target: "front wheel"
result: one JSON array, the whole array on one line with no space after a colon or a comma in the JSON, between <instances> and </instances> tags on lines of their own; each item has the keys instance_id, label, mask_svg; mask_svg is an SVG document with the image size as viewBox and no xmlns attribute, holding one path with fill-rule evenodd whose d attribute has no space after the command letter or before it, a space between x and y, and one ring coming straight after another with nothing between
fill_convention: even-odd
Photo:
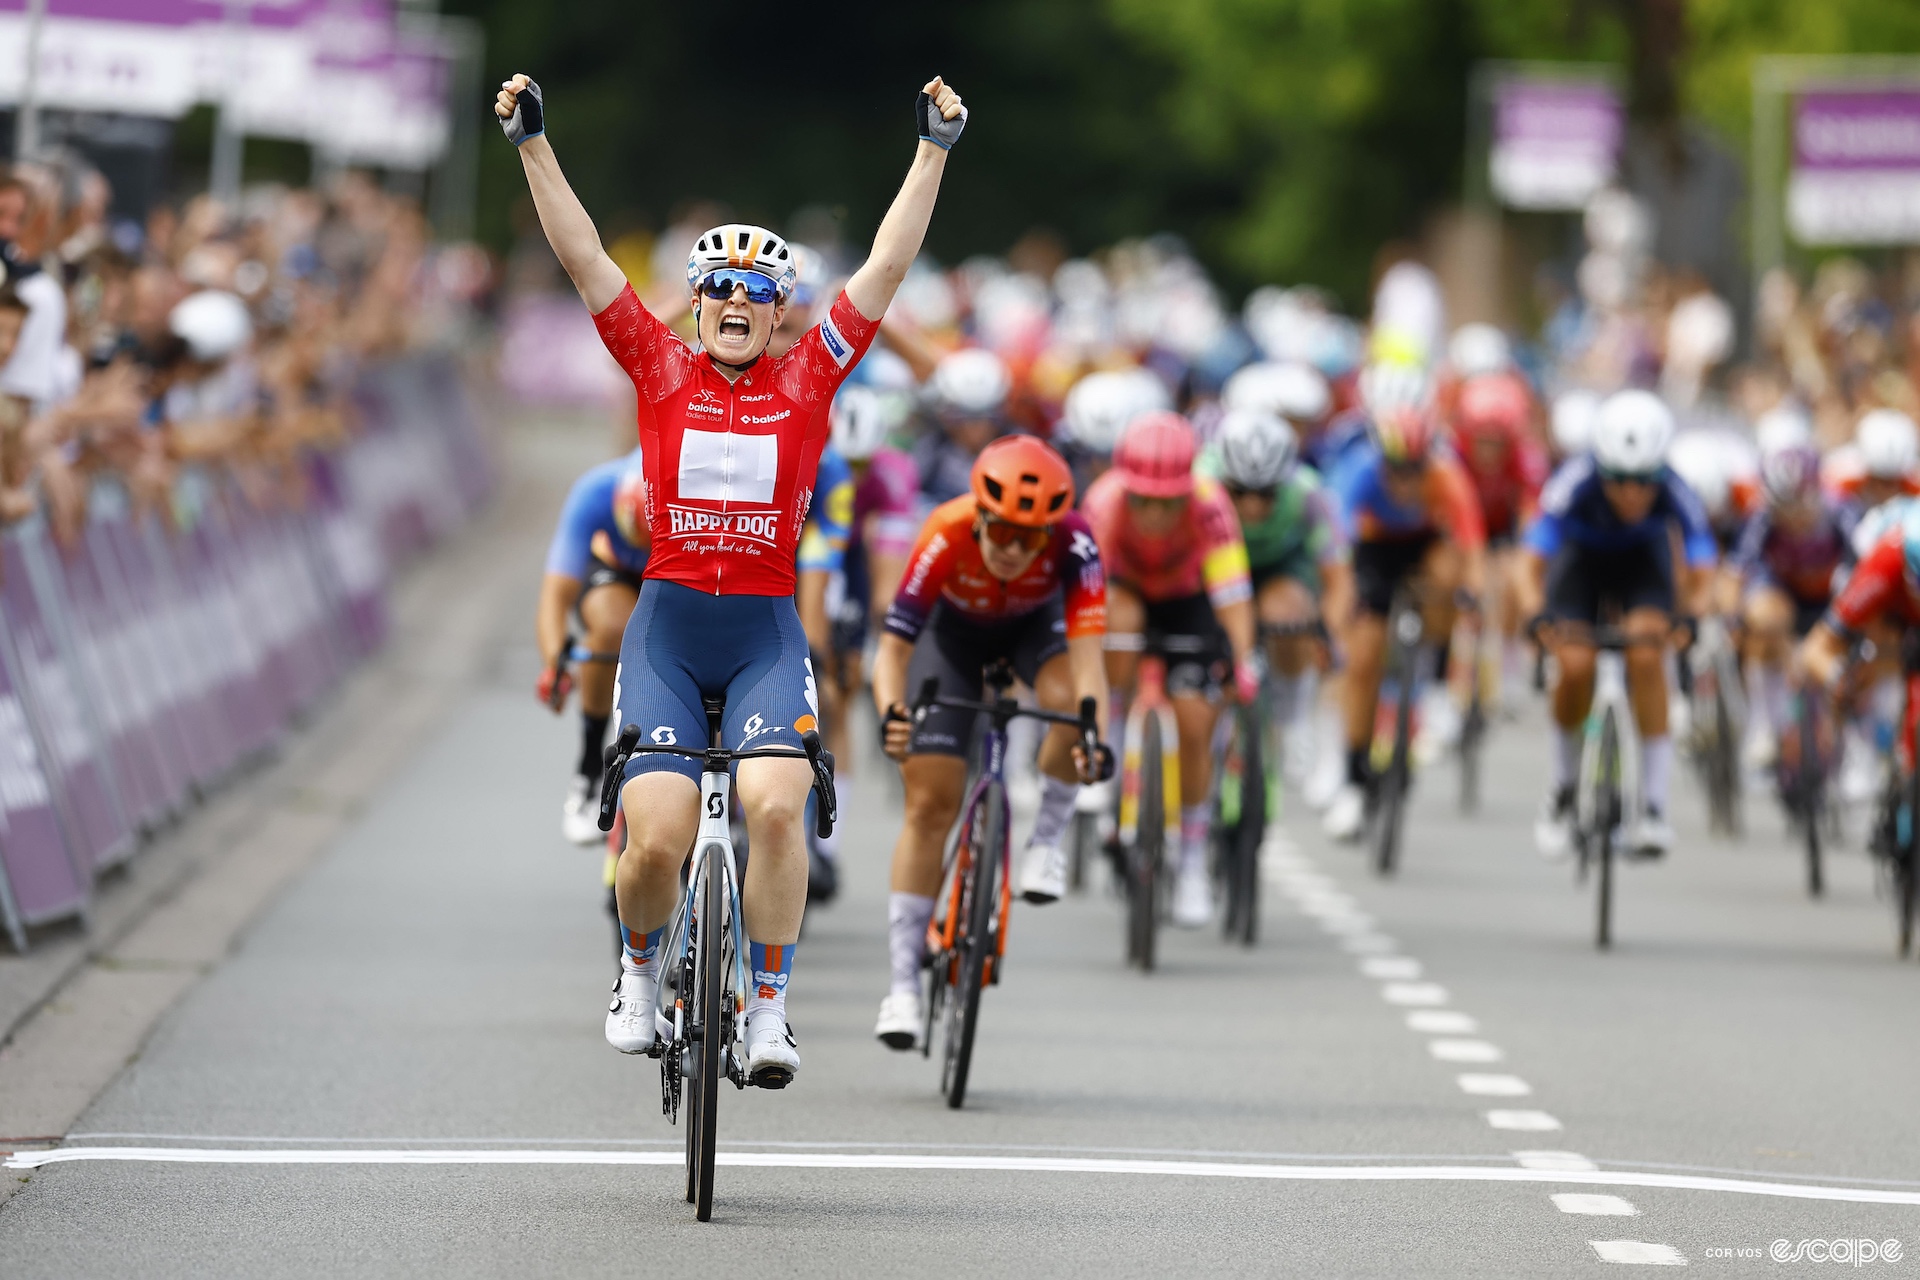
<instances>
[{"instance_id":1,"label":"front wheel","mask_svg":"<svg viewBox=\"0 0 1920 1280\"><path fill-rule=\"evenodd\" d=\"M1620 758L1617 727L1610 709L1602 722L1599 746L1599 784L1596 790L1594 809L1596 828L1592 838L1596 841L1597 873L1596 948L1602 950L1610 949L1612 930L1612 909L1615 831L1624 818L1619 783Z\"/></svg>"},{"instance_id":2,"label":"front wheel","mask_svg":"<svg viewBox=\"0 0 1920 1280\"><path fill-rule=\"evenodd\" d=\"M717 864L717 851L709 850L701 859L700 883L696 887L700 909L698 934L692 1046L694 1061L694 1115L689 1130L690 1153L693 1157L694 1193L697 1220L707 1221L711 1219L717 1134L717 1104L722 1067L727 1055L729 1020L723 1007L726 941L729 935L729 919L723 873Z\"/></svg>"},{"instance_id":3,"label":"front wheel","mask_svg":"<svg viewBox=\"0 0 1920 1280\"><path fill-rule=\"evenodd\" d=\"M1237 715L1237 758L1238 802L1233 824L1222 835L1222 849L1226 855L1224 878L1227 897L1224 925L1225 938L1251 947L1257 941L1258 913L1259 855L1267 823L1267 793L1261 718L1255 708L1242 708Z\"/></svg>"},{"instance_id":4,"label":"front wheel","mask_svg":"<svg viewBox=\"0 0 1920 1280\"><path fill-rule=\"evenodd\" d=\"M1006 807L1000 783L991 781L984 790L968 823L970 839L964 863L957 873L966 878L960 906L966 933L955 945L958 959L957 987L950 995L942 1088L950 1108L959 1109L964 1103L987 964L996 953L999 898L997 874L1006 852Z\"/></svg>"},{"instance_id":5,"label":"front wheel","mask_svg":"<svg viewBox=\"0 0 1920 1280\"><path fill-rule=\"evenodd\" d=\"M1130 961L1146 972L1153 970L1165 855L1165 801L1160 717L1149 713L1144 719L1141 734L1136 836L1128 858L1128 953Z\"/></svg>"},{"instance_id":6,"label":"front wheel","mask_svg":"<svg viewBox=\"0 0 1920 1280\"><path fill-rule=\"evenodd\" d=\"M1816 705L1811 697L1802 695L1798 729L1799 807L1806 853L1809 896L1816 898L1823 896L1824 888L1822 857L1822 825L1825 819L1824 762L1818 738L1819 722Z\"/></svg>"}]
</instances>

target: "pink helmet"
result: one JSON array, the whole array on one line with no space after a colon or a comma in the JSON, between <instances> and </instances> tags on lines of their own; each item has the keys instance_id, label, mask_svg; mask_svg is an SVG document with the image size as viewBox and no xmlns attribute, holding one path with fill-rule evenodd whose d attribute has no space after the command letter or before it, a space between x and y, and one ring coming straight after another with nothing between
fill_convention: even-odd
<instances>
[{"instance_id":1,"label":"pink helmet","mask_svg":"<svg viewBox=\"0 0 1920 1280\"><path fill-rule=\"evenodd\" d=\"M1129 492L1144 497L1181 497L1190 494L1194 487L1193 466L1197 450L1193 429L1185 418L1175 412L1159 411L1141 416L1125 430L1114 453L1113 464L1120 473Z\"/></svg>"}]
</instances>

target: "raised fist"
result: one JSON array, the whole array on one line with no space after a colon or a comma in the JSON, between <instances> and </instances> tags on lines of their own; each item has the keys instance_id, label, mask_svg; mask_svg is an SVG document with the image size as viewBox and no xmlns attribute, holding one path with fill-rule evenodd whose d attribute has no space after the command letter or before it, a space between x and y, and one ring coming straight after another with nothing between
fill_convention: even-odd
<instances>
[{"instance_id":1,"label":"raised fist","mask_svg":"<svg viewBox=\"0 0 1920 1280\"><path fill-rule=\"evenodd\" d=\"M916 100L916 117L920 138L947 150L957 141L966 123L968 112L960 96L936 76L919 93Z\"/></svg>"},{"instance_id":2,"label":"raised fist","mask_svg":"<svg viewBox=\"0 0 1920 1280\"><path fill-rule=\"evenodd\" d=\"M542 94L538 84L524 74L517 74L503 84L495 103L495 112L508 139L518 146L528 138L544 134L544 124Z\"/></svg>"}]
</instances>

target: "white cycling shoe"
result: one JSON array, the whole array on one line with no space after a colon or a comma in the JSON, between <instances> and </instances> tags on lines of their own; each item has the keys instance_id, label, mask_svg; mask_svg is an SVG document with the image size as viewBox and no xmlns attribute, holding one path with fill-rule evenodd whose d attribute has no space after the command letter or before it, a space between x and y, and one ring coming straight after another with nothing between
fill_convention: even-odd
<instances>
[{"instance_id":1,"label":"white cycling shoe","mask_svg":"<svg viewBox=\"0 0 1920 1280\"><path fill-rule=\"evenodd\" d=\"M1643 859L1659 859L1669 852L1675 840L1675 832L1670 822L1657 810L1649 808L1642 815L1638 823L1634 826L1629 850L1632 857Z\"/></svg>"},{"instance_id":2,"label":"white cycling shoe","mask_svg":"<svg viewBox=\"0 0 1920 1280\"><path fill-rule=\"evenodd\" d=\"M643 1054L653 1047L656 1037L655 1004L658 987L657 975L633 971L623 967L613 987L614 996L606 1018L605 1033L607 1042L622 1053Z\"/></svg>"},{"instance_id":3,"label":"white cycling shoe","mask_svg":"<svg viewBox=\"0 0 1920 1280\"><path fill-rule=\"evenodd\" d=\"M1066 852L1061 846L1033 845L1029 849L1024 860L1019 885L1021 895L1028 903L1045 904L1058 900L1065 893L1068 869Z\"/></svg>"},{"instance_id":4,"label":"white cycling shoe","mask_svg":"<svg viewBox=\"0 0 1920 1280\"><path fill-rule=\"evenodd\" d=\"M1363 788L1346 781L1334 795L1323 816L1322 823L1325 833L1334 840L1345 843L1357 841L1364 831L1366 798Z\"/></svg>"},{"instance_id":5,"label":"white cycling shoe","mask_svg":"<svg viewBox=\"0 0 1920 1280\"><path fill-rule=\"evenodd\" d=\"M1203 864L1182 868L1176 877L1172 906L1172 920L1178 926L1184 928L1201 928L1209 924L1213 916L1213 900L1210 876Z\"/></svg>"},{"instance_id":6,"label":"white cycling shoe","mask_svg":"<svg viewBox=\"0 0 1920 1280\"><path fill-rule=\"evenodd\" d=\"M1570 788L1565 795L1551 793L1544 799L1534 826L1536 849L1542 857L1552 860L1563 859L1571 853L1574 841L1574 801Z\"/></svg>"},{"instance_id":7,"label":"white cycling shoe","mask_svg":"<svg viewBox=\"0 0 1920 1280\"><path fill-rule=\"evenodd\" d=\"M567 795L564 803L561 827L564 838L574 845L589 846L605 838L598 826L600 789L595 781L576 774L569 783Z\"/></svg>"},{"instance_id":8,"label":"white cycling shoe","mask_svg":"<svg viewBox=\"0 0 1920 1280\"><path fill-rule=\"evenodd\" d=\"M882 1001L875 1029L876 1038L892 1049L903 1051L915 1048L923 1027L923 1010L918 992L890 992Z\"/></svg>"},{"instance_id":9,"label":"white cycling shoe","mask_svg":"<svg viewBox=\"0 0 1920 1280\"><path fill-rule=\"evenodd\" d=\"M781 1089L790 1084L797 1074L800 1061L796 1042L782 1010L768 1007L748 1011L746 1038L747 1072L750 1083L761 1088Z\"/></svg>"}]
</instances>

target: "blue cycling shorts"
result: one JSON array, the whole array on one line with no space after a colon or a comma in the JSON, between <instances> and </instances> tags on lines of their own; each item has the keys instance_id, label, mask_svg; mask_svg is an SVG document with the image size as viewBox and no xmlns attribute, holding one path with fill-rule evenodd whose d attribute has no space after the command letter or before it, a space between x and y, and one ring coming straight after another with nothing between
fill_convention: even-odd
<instances>
[{"instance_id":1,"label":"blue cycling shorts","mask_svg":"<svg viewBox=\"0 0 1920 1280\"><path fill-rule=\"evenodd\" d=\"M703 696L724 696L723 743L731 749L781 748L800 751L802 731L818 726L818 702L806 638L791 596L711 595L677 583L647 579L624 635L614 699L621 726L638 724L642 743L703 749L709 742ZM621 783L648 772L675 771L699 783L702 762L677 755L645 754L632 757Z\"/></svg>"}]
</instances>

